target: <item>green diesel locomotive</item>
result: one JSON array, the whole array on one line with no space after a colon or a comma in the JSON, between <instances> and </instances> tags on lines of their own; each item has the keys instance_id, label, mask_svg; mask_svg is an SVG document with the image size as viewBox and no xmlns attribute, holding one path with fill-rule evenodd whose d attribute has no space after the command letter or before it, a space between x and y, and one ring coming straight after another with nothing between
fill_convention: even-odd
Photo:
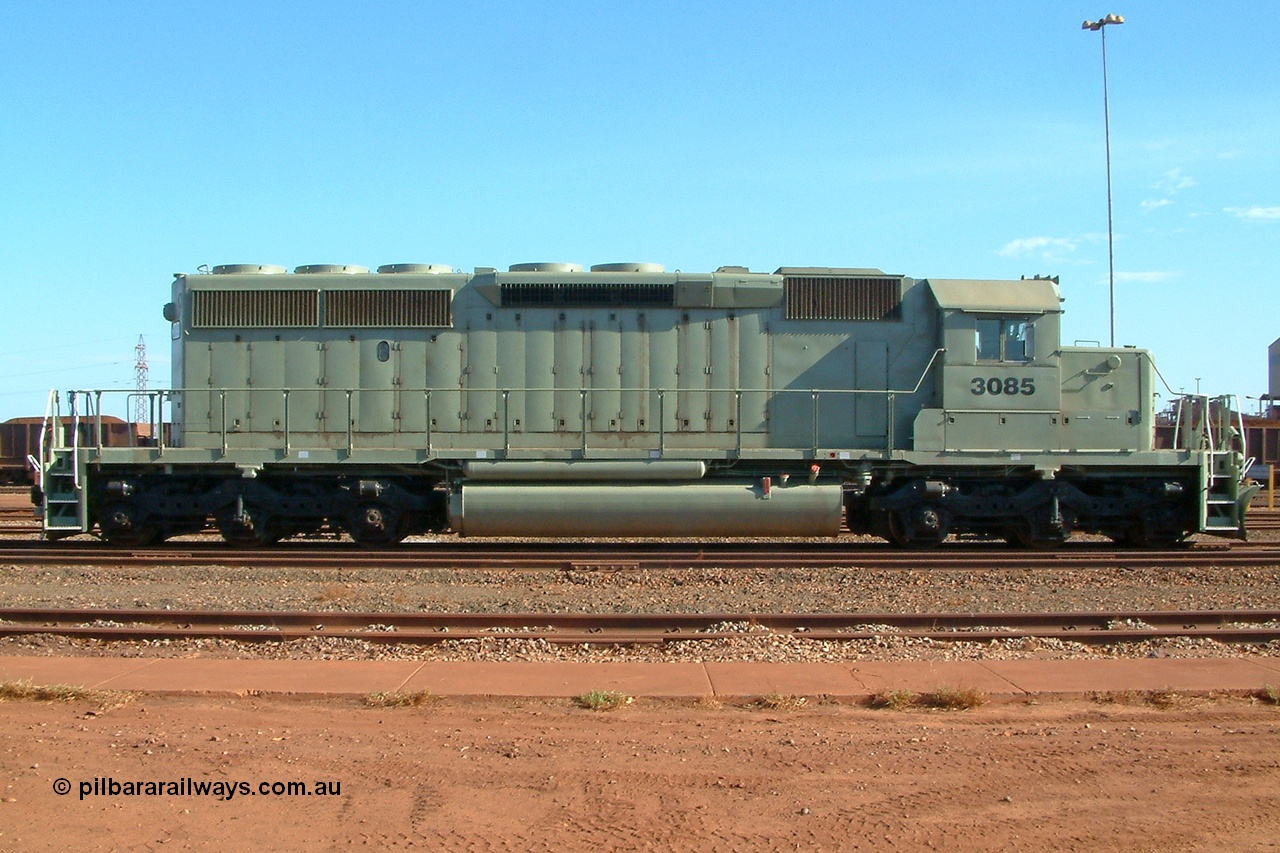
<instances>
[{"instance_id":1,"label":"green diesel locomotive","mask_svg":"<svg viewBox=\"0 0 1280 853\"><path fill-rule=\"evenodd\" d=\"M451 530L462 536L836 536L843 528L925 548L954 535L1001 537L1029 547L1054 547L1078 530L1141 546L1175 543L1196 532L1242 537L1246 493L1243 435L1228 399L1181 399L1175 447L1154 446L1157 369L1143 349L1063 346L1059 339L1062 304L1056 279L992 280L914 279L870 269L783 267L770 274L729 266L710 273L667 272L655 264L533 264L461 272L435 265L273 267L235 264L175 278L165 316L173 325L173 388L149 393L151 447L112 448L93 436L109 391L54 392L49 413L92 425L69 445L52 430L41 458L44 529L49 538L96 531L106 541L137 546L215 526L230 543L259 544L322 529L343 531L362 544L387 546L413 534Z\"/></svg>"}]
</instances>

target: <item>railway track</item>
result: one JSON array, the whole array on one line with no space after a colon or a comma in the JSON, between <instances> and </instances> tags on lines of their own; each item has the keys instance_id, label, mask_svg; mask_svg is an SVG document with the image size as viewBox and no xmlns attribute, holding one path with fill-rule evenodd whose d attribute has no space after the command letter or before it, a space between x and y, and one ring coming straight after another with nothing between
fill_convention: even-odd
<instances>
[{"instance_id":1,"label":"railway track","mask_svg":"<svg viewBox=\"0 0 1280 853\"><path fill-rule=\"evenodd\" d=\"M1255 507L1249 510L1247 521L1247 528L1251 531L1271 531L1280 530L1280 510Z\"/></svg>"},{"instance_id":2,"label":"railway track","mask_svg":"<svg viewBox=\"0 0 1280 853\"><path fill-rule=\"evenodd\" d=\"M673 543L653 542L618 545L589 542L470 542L424 543L382 551L369 551L343 543L312 544L292 543L268 549L229 549L217 542L195 542L164 549L110 549L93 542L55 543L29 541L0 544L0 563L19 566L64 565L101 567L152 566L210 566L277 568L335 568L610 571L710 568L770 569L840 567L879 568L1048 568L1243 566L1280 566L1280 547L1274 543L1196 546L1172 550L1124 550L1093 543L1081 543L1050 552L1015 550L999 544L949 544L929 551L903 551L887 545L862 543L760 542Z\"/></svg>"},{"instance_id":3,"label":"railway track","mask_svg":"<svg viewBox=\"0 0 1280 853\"><path fill-rule=\"evenodd\" d=\"M157 610L137 609L54 609L0 608L0 637L39 634L121 641L221 638L242 641L282 641L310 637L359 639L372 642L424 644L489 638L536 639L552 643L602 645L701 642L761 634L798 636L813 640L861 640L889 636L977 642L1034 637L1107 644L1173 637L1210 638L1227 643L1264 643L1280 639L1280 610L1243 610L1038 613L804 614L715 613L711 614L553 614L542 613L432 614L393 612Z\"/></svg>"}]
</instances>

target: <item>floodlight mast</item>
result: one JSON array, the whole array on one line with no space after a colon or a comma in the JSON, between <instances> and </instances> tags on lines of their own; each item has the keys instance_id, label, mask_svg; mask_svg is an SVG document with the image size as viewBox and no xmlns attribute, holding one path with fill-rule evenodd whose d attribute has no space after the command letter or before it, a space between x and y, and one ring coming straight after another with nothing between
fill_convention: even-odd
<instances>
[{"instance_id":1,"label":"floodlight mast","mask_svg":"<svg viewBox=\"0 0 1280 853\"><path fill-rule=\"evenodd\" d=\"M1111 163L1109 137L1109 102L1108 98L1105 29L1107 25L1123 24L1125 20L1123 16L1115 14L1109 14L1096 21L1083 21L1082 30L1101 32L1104 106L1104 132L1106 172L1108 232L1109 278L1109 300L1110 346L1115 348L1115 286Z\"/></svg>"}]
</instances>

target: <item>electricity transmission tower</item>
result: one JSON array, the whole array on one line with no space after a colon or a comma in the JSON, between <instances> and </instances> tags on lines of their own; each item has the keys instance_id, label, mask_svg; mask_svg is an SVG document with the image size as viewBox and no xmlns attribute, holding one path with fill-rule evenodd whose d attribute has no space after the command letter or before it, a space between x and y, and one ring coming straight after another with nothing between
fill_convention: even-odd
<instances>
[{"instance_id":1,"label":"electricity transmission tower","mask_svg":"<svg viewBox=\"0 0 1280 853\"><path fill-rule=\"evenodd\" d=\"M136 392L134 410L134 421L139 424L150 423L150 414L147 395L148 369L146 354L146 347L144 337L140 335L135 350L135 368Z\"/></svg>"}]
</instances>

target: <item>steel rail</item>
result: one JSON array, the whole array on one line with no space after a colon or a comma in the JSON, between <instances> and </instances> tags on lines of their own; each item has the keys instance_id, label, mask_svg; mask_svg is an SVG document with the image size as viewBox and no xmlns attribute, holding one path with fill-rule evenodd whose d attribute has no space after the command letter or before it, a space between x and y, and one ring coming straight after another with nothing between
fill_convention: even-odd
<instances>
[{"instance_id":1,"label":"steel rail","mask_svg":"<svg viewBox=\"0 0 1280 853\"><path fill-rule=\"evenodd\" d=\"M13 532L19 530L26 533L39 534L43 533L43 526L29 516L24 517L8 516L0 515L0 531L6 531Z\"/></svg>"},{"instance_id":2,"label":"steel rail","mask_svg":"<svg viewBox=\"0 0 1280 853\"><path fill-rule=\"evenodd\" d=\"M338 543L319 546L290 543L269 549L231 549L216 543L181 543L181 547L150 549L105 548L95 543L50 543L30 541L0 544L0 563L23 566L72 565L102 567L135 566L210 566L273 568L346 568L513 570L645 570L707 568L770 569L797 568L968 568L1001 569L1138 568L1232 566L1280 566L1280 546L1270 543L1263 545L1201 546L1165 551L1123 550L1085 543L1047 552L1015 550L1002 545L948 545L928 551L902 551L887 545L797 542L635 543L554 542L520 543L467 542L429 543L374 552Z\"/></svg>"},{"instance_id":3,"label":"steel rail","mask_svg":"<svg viewBox=\"0 0 1280 853\"><path fill-rule=\"evenodd\" d=\"M766 634L792 636L810 640L864 640L890 636L976 642L1034 637L1107 644L1173 637L1211 638L1228 643L1263 643L1280 639L1280 610L1137 611L1046 613L828 613L794 614L760 613L662 614L439 613L312 611L256 611L4 608L0 610L0 637L39 634L121 641L221 638L243 641L281 641L312 637L357 639L382 643L432 644L449 640L534 639L560 644L616 645L721 640Z\"/></svg>"},{"instance_id":4,"label":"steel rail","mask_svg":"<svg viewBox=\"0 0 1280 853\"><path fill-rule=\"evenodd\" d=\"M1254 508L1248 511L1246 519L1246 529L1251 531L1274 530L1280 529L1280 510L1274 510L1263 508Z\"/></svg>"}]
</instances>

